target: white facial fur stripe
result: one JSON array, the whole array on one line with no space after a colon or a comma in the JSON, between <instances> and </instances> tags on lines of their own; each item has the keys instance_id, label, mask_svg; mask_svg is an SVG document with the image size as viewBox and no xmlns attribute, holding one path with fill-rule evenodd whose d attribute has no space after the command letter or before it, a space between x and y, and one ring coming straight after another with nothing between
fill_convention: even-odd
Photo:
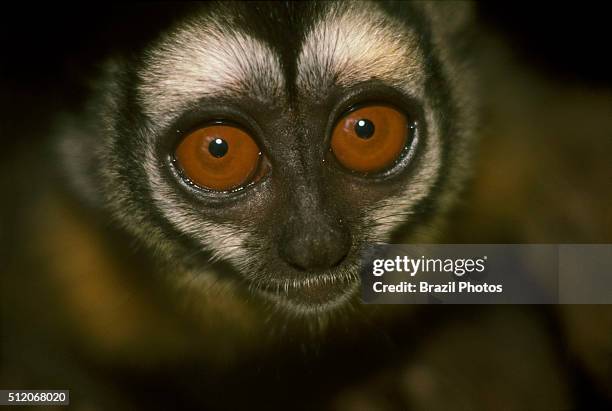
<instances>
[{"instance_id":1,"label":"white facial fur stripe","mask_svg":"<svg viewBox=\"0 0 612 411\"><path fill-rule=\"evenodd\" d=\"M166 123L191 104L206 96L248 95L268 104L276 102L282 96L284 82L279 59L267 45L238 31L228 28L227 24L214 16L192 21L171 33L149 52L141 76L142 83L139 93L145 113L156 119L164 119Z\"/></svg>"},{"instance_id":2,"label":"white facial fur stripe","mask_svg":"<svg viewBox=\"0 0 612 411\"><path fill-rule=\"evenodd\" d=\"M297 84L302 93L316 97L322 96L334 85L352 85L375 78L400 87L408 94L418 99L422 99L424 92L424 71L422 67L422 57L414 34L384 14L375 4L358 2L347 4L334 4L307 35L298 59L298 75Z\"/></svg>"}]
</instances>

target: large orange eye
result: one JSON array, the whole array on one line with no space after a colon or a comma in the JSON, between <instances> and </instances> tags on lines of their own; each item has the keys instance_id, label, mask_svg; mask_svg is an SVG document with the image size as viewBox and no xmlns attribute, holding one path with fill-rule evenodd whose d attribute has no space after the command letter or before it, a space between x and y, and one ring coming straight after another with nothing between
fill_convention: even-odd
<instances>
[{"instance_id":1,"label":"large orange eye","mask_svg":"<svg viewBox=\"0 0 612 411\"><path fill-rule=\"evenodd\" d=\"M175 151L175 159L183 174L193 183L203 188L218 191L226 191L241 187L263 176L264 172L260 164L262 155L260 149L250 135L239 128L227 125L211 125L192 132L183 139Z\"/></svg>"},{"instance_id":2,"label":"large orange eye","mask_svg":"<svg viewBox=\"0 0 612 411\"><path fill-rule=\"evenodd\" d=\"M352 111L338 121L334 129L331 141L331 149L338 161L346 168L359 172L370 173L382 171L392 166L398 158L406 146L409 130L408 120L404 114L394 108L383 105L372 105Z\"/></svg>"}]
</instances>

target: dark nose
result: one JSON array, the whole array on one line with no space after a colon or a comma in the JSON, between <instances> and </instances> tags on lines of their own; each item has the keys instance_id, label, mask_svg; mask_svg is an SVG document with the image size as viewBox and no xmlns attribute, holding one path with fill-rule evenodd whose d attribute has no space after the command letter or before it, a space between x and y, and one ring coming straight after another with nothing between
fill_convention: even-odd
<instances>
[{"instance_id":1,"label":"dark nose","mask_svg":"<svg viewBox=\"0 0 612 411\"><path fill-rule=\"evenodd\" d=\"M296 269L304 271L316 271L331 268L340 264L348 254L351 242L350 235L346 227L339 221L334 224L320 220L307 223L296 223L297 227L286 227L279 249L281 258Z\"/></svg>"}]
</instances>

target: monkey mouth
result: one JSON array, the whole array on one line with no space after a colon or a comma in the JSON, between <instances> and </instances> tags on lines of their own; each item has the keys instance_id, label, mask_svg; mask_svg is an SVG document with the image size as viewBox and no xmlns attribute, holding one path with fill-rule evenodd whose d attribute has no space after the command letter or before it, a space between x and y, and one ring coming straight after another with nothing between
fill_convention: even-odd
<instances>
[{"instance_id":1,"label":"monkey mouth","mask_svg":"<svg viewBox=\"0 0 612 411\"><path fill-rule=\"evenodd\" d=\"M342 306L356 296L359 285L359 280L357 276L322 275L300 279L287 279L258 282L255 286L258 293L275 304L290 311L303 314L314 314L329 311Z\"/></svg>"}]
</instances>

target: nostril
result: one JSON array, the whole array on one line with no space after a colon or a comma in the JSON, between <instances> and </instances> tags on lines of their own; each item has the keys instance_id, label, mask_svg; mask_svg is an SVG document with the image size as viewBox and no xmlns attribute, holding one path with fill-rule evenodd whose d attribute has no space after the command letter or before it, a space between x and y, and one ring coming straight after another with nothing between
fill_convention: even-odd
<instances>
[{"instance_id":1,"label":"nostril","mask_svg":"<svg viewBox=\"0 0 612 411\"><path fill-rule=\"evenodd\" d=\"M329 268L333 268L338 266L339 265L345 260L347 256L349 251L349 247L347 246L341 249L338 253L329 260Z\"/></svg>"},{"instance_id":2,"label":"nostril","mask_svg":"<svg viewBox=\"0 0 612 411\"><path fill-rule=\"evenodd\" d=\"M330 264L328 268L333 268L337 267L342 264L342 263L346 258L348 255L348 248L345 252L336 259L336 261L334 261Z\"/></svg>"},{"instance_id":3,"label":"nostril","mask_svg":"<svg viewBox=\"0 0 612 411\"><path fill-rule=\"evenodd\" d=\"M308 258L307 252L301 255L286 255L284 259L289 265L298 270L303 271L315 271L334 268L340 265L348 255L348 250L341 255L333 256L329 256L332 258Z\"/></svg>"},{"instance_id":4,"label":"nostril","mask_svg":"<svg viewBox=\"0 0 612 411\"><path fill-rule=\"evenodd\" d=\"M328 269L336 267L342 263L349 254L350 244L350 239L348 235L341 232L328 232L327 235L314 237L306 235L293 236L281 242L279 249L279 253L282 259L291 266L301 271L316 271Z\"/></svg>"},{"instance_id":5,"label":"nostril","mask_svg":"<svg viewBox=\"0 0 612 411\"><path fill-rule=\"evenodd\" d=\"M285 261L293 268L299 271L309 271L308 264L304 264L303 262L285 258Z\"/></svg>"}]
</instances>

